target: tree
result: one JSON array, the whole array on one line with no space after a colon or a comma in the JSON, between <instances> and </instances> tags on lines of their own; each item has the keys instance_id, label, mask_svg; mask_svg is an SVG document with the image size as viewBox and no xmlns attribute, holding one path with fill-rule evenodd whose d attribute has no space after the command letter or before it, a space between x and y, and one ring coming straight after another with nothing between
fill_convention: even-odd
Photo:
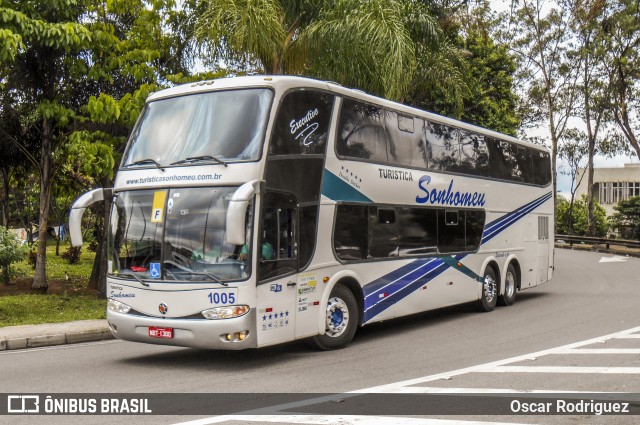
<instances>
[{"instance_id":1,"label":"tree","mask_svg":"<svg viewBox=\"0 0 640 425\"><path fill-rule=\"evenodd\" d=\"M637 111L640 107L640 68L638 64L640 60L640 10L638 1L621 0L619 1L606 3L606 15L602 21L601 27L603 44L605 56L600 63L606 70L610 87L610 102L608 106L618 127L640 160L640 145L638 139L639 128Z\"/></svg>"},{"instance_id":2,"label":"tree","mask_svg":"<svg viewBox=\"0 0 640 425\"><path fill-rule=\"evenodd\" d=\"M559 196L556 210L557 226L557 234L570 234L584 236L589 234L587 199L586 195L582 195L581 199L575 201L572 211L569 214L569 201ZM606 215L606 210L595 200L594 205L595 231L594 236L605 237L608 229L608 221ZM573 233L569 233L569 222L573 223Z\"/></svg>"},{"instance_id":3,"label":"tree","mask_svg":"<svg viewBox=\"0 0 640 425\"><path fill-rule=\"evenodd\" d=\"M617 212L612 215L612 225L618 228L623 233L628 233L632 238L640 239L640 196L635 196L619 202L614 208Z\"/></svg>"},{"instance_id":4,"label":"tree","mask_svg":"<svg viewBox=\"0 0 640 425\"><path fill-rule=\"evenodd\" d=\"M425 6L417 2L406 0L373 0L366 2L343 0L296 2L272 0L209 0L204 3L205 10L196 23L196 34L204 52L211 62L224 61L231 64L239 64L242 69L274 74L301 74L336 81L344 85L353 86L393 100L402 100L409 91L416 70L417 56L422 48L436 53L441 48L441 36L437 24L430 16Z\"/></svg>"},{"instance_id":5,"label":"tree","mask_svg":"<svg viewBox=\"0 0 640 425\"><path fill-rule=\"evenodd\" d=\"M74 108L81 97L69 76L83 72L81 52L87 47L91 37L90 32L80 23L84 8L77 0L56 0L36 4L14 1L5 1L0 9L3 27L0 31L7 37L21 40L17 49L11 49L5 54L2 68L5 72L4 89L13 94L17 102L11 106L21 115L25 130L35 130L39 135L39 155L33 155L14 137L11 141L19 146L35 167L39 178L40 193L39 206L39 235L36 265L33 287L37 289L46 288L46 238L50 208L51 187L57 166L55 161L58 148L64 144L66 132L74 114Z\"/></svg>"},{"instance_id":6,"label":"tree","mask_svg":"<svg viewBox=\"0 0 640 425\"><path fill-rule=\"evenodd\" d=\"M188 67L193 47L189 34L193 25L189 18L194 6L192 1L184 1L179 11L174 0L158 0L151 2L143 0L123 0L115 2L104 2L88 8L86 26L94 36L87 52L89 67L87 84L88 100L80 109L76 131L70 134L70 143L64 171L74 180L83 182L83 191L92 187L112 187L115 164L119 161L130 133L150 93L172 82L184 82L215 75L210 73L196 77L189 76ZM110 232L107 227L112 201L106 198L104 203L95 208L97 216L94 232L102 243L98 244L89 286L104 296L107 267L106 241Z\"/></svg>"},{"instance_id":7,"label":"tree","mask_svg":"<svg viewBox=\"0 0 640 425\"><path fill-rule=\"evenodd\" d=\"M8 285L11 273L10 265L23 259L25 253L25 249L17 238L4 227L0 226L0 267L2 267L2 278L4 283Z\"/></svg>"},{"instance_id":8,"label":"tree","mask_svg":"<svg viewBox=\"0 0 640 425\"><path fill-rule=\"evenodd\" d=\"M575 47L570 53L575 59L576 66L579 71L580 77L578 86L580 94L580 117L586 125L587 147L587 199L589 231L589 235L596 235L596 226L593 187L594 165L594 159L601 136L601 132L607 123L606 108L606 101L608 94L608 88L603 70L599 64L605 54L604 47L601 42L601 21L604 10L604 2L597 0L590 1L574 0L566 0L561 4L570 11L572 33L575 40Z\"/></svg>"},{"instance_id":9,"label":"tree","mask_svg":"<svg viewBox=\"0 0 640 425\"><path fill-rule=\"evenodd\" d=\"M560 146L559 155L561 158L565 159L569 166L569 170L562 173L570 175L571 180L569 204L563 224L564 233L572 235L574 232L574 216L573 212L575 203L575 194L586 173L579 173L580 168L584 169L583 164L586 154L584 147L586 138L585 133L577 129L573 128L565 131L565 142Z\"/></svg>"},{"instance_id":10,"label":"tree","mask_svg":"<svg viewBox=\"0 0 640 425\"><path fill-rule=\"evenodd\" d=\"M552 167L554 174L554 183L553 192L556 193L557 158L560 142L568 128L568 121L574 115L578 94L578 84L579 75L569 51L572 35L570 26L571 18L568 9L553 7L545 11L545 2L541 0L512 1L512 13L504 19L508 26L501 33L501 37L519 59L520 67L517 77L519 89L524 94L521 98L520 115L523 119L523 135L526 139L528 129L536 127L545 122L549 129L549 136L551 144Z\"/></svg>"}]
</instances>

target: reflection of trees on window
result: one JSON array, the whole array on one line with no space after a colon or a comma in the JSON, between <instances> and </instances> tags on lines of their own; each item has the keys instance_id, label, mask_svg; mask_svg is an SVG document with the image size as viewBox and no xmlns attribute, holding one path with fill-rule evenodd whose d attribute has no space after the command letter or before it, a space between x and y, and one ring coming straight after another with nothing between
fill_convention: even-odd
<instances>
[{"instance_id":1,"label":"reflection of trees on window","mask_svg":"<svg viewBox=\"0 0 640 425\"><path fill-rule=\"evenodd\" d=\"M407 166L426 168L427 164L423 134L422 133L422 120L412 117L393 112L387 112L386 128L389 135L389 163L394 165Z\"/></svg>"},{"instance_id":2,"label":"reflection of trees on window","mask_svg":"<svg viewBox=\"0 0 640 425\"><path fill-rule=\"evenodd\" d=\"M460 159L459 172L483 176L489 176L489 155L483 135L477 133L460 130Z\"/></svg>"},{"instance_id":3,"label":"reflection of trees on window","mask_svg":"<svg viewBox=\"0 0 640 425\"><path fill-rule=\"evenodd\" d=\"M382 163L387 163L387 141L389 137L385 128L385 111L381 108L366 104L345 99L342 107L339 126L337 145L337 153L342 156L368 159Z\"/></svg>"},{"instance_id":4,"label":"reflection of trees on window","mask_svg":"<svg viewBox=\"0 0 640 425\"><path fill-rule=\"evenodd\" d=\"M515 155L517 155L517 151L512 148L512 144L508 142L499 140L491 140L489 144L490 150L491 177L507 180L516 181L523 181L522 171L519 167L517 159Z\"/></svg>"},{"instance_id":5,"label":"reflection of trees on window","mask_svg":"<svg viewBox=\"0 0 640 425\"><path fill-rule=\"evenodd\" d=\"M437 170L447 171L455 169L459 161L460 152L458 142L458 132L456 128L434 123L429 121L425 121L424 132L427 144L427 155L430 168Z\"/></svg>"},{"instance_id":6,"label":"reflection of trees on window","mask_svg":"<svg viewBox=\"0 0 640 425\"><path fill-rule=\"evenodd\" d=\"M537 150L533 150L532 152L533 168L534 184L543 185L548 184L551 180L550 157L549 153Z\"/></svg>"},{"instance_id":7,"label":"reflection of trees on window","mask_svg":"<svg viewBox=\"0 0 640 425\"><path fill-rule=\"evenodd\" d=\"M533 173L532 155L532 150L520 145L515 144L511 144L511 149L518 165L518 169L523 179L517 181L524 181L529 183L533 182L534 178Z\"/></svg>"}]
</instances>

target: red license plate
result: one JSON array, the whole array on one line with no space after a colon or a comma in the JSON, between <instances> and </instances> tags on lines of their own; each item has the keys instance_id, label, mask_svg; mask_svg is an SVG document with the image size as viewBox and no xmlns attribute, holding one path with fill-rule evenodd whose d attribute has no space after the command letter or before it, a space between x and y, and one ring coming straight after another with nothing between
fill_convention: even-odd
<instances>
[{"instance_id":1,"label":"red license plate","mask_svg":"<svg viewBox=\"0 0 640 425\"><path fill-rule=\"evenodd\" d=\"M173 338L173 328L153 327L149 327L148 334L150 337L159 338Z\"/></svg>"}]
</instances>

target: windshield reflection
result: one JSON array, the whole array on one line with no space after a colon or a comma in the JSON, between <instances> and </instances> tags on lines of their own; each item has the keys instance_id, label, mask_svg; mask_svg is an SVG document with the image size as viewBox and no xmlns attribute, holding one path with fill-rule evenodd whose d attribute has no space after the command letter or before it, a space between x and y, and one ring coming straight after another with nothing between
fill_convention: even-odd
<instances>
[{"instance_id":1,"label":"windshield reflection","mask_svg":"<svg viewBox=\"0 0 640 425\"><path fill-rule=\"evenodd\" d=\"M236 188L177 188L169 189L123 192L117 195L111 217L110 260L110 272L126 278L131 277L140 279L182 281L210 281L224 284L231 280L242 280L249 277L249 268L244 259L250 248L246 245L232 245L225 242L226 216L228 200ZM248 240L250 240L250 228L252 208L249 207L246 219Z\"/></svg>"},{"instance_id":2,"label":"windshield reflection","mask_svg":"<svg viewBox=\"0 0 640 425\"><path fill-rule=\"evenodd\" d=\"M146 105L142 118L132 134L131 143L125 155L123 167L156 163L165 166L193 158L213 158L225 162L236 160L251 161L259 159L262 142L272 96L272 92L267 89L243 89L193 94L154 101Z\"/></svg>"}]
</instances>

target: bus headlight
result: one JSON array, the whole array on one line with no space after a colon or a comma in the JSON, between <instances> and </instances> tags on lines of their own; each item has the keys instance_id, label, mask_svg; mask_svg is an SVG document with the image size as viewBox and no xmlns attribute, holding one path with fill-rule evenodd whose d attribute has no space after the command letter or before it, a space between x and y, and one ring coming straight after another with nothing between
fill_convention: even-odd
<instances>
[{"instance_id":1,"label":"bus headlight","mask_svg":"<svg viewBox=\"0 0 640 425\"><path fill-rule=\"evenodd\" d=\"M250 309L248 305L237 305L235 306L231 306L217 307L209 309L202 311L202 315L207 319L212 320L233 318L242 316L248 313Z\"/></svg>"},{"instance_id":2,"label":"bus headlight","mask_svg":"<svg viewBox=\"0 0 640 425\"><path fill-rule=\"evenodd\" d=\"M108 309L115 312L125 314L129 312L131 308L131 307L121 302L111 299L109 299L107 306Z\"/></svg>"}]
</instances>

